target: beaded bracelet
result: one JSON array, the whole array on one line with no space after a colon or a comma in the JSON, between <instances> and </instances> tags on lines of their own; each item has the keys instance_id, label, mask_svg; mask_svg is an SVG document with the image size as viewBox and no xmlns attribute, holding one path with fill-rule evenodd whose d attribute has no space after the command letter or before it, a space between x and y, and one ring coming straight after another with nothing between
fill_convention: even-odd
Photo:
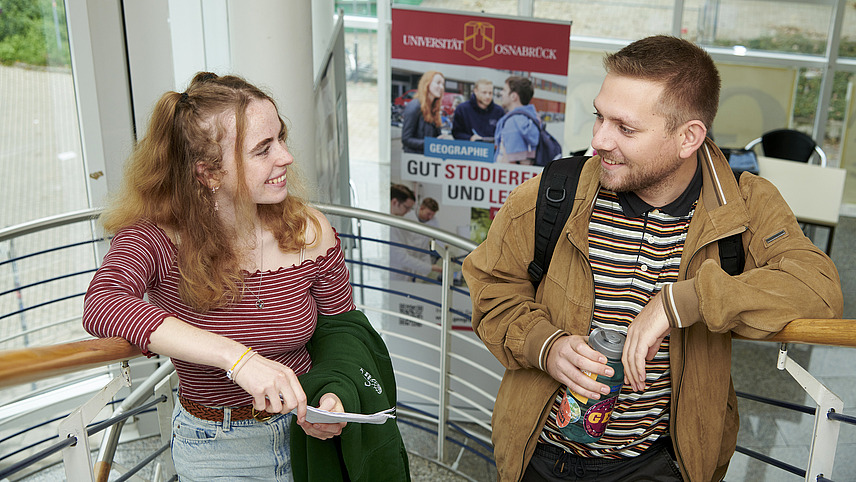
<instances>
[{"instance_id":1,"label":"beaded bracelet","mask_svg":"<svg viewBox=\"0 0 856 482\"><path fill-rule=\"evenodd\" d=\"M249 361L253 356L257 355L257 352L253 351L251 351L244 359L245 361L234 369L232 372L231 376L232 376L233 383L237 383L233 380L237 377L237 374L241 368L242 368L247 365Z\"/></svg>"},{"instance_id":2,"label":"beaded bracelet","mask_svg":"<svg viewBox=\"0 0 856 482\"><path fill-rule=\"evenodd\" d=\"M251 348L247 348L247 349L238 359L226 373L226 377L231 381L235 381L233 379L233 375L234 371L237 366L246 355L252 350Z\"/></svg>"}]
</instances>

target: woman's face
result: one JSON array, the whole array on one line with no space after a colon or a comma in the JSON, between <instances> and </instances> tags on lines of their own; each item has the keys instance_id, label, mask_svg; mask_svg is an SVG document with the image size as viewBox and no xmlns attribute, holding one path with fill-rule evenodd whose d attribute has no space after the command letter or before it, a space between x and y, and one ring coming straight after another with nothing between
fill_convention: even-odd
<instances>
[{"instance_id":1,"label":"woman's face","mask_svg":"<svg viewBox=\"0 0 856 482\"><path fill-rule=\"evenodd\" d=\"M445 80L443 76L439 74L435 74L428 86L429 99L433 100L434 99L442 97L445 91Z\"/></svg>"},{"instance_id":2,"label":"woman's face","mask_svg":"<svg viewBox=\"0 0 856 482\"><path fill-rule=\"evenodd\" d=\"M294 160L281 136L280 118L273 104L267 100L253 99L246 110L247 126L242 152L244 160L243 166L245 184L251 201L256 204L276 204L287 198L287 168ZM238 186L236 157L235 159L236 129L235 116L231 115L226 121L227 134L221 145L223 155L221 185L221 189L216 193L221 210L234 204Z\"/></svg>"}]
</instances>

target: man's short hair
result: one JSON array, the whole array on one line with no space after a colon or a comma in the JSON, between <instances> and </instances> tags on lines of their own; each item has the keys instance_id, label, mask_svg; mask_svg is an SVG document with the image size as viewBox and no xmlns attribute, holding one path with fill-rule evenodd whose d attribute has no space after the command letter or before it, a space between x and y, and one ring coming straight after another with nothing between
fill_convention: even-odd
<instances>
[{"instance_id":1,"label":"man's short hair","mask_svg":"<svg viewBox=\"0 0 856 482\"><path fill-rule=\"evenodd\" d=\"M421 207L427 208L435 213L439 211L439 204L435 199L430 197L425 197L421 203Z\"/></svg>"},{"instance_id":2,"label":"man's short hair","mask_svg":"<svg viewBox=\"0 0 856 482\"><path fill-rule=\"evenodd\" d=\"M413 192L410 188L405 185L401 184L391 184L391 195L390 200L394 199L401 203L405 203L409 199L415 201L415 196Z\"/></svg>"},{"instance_id":3,"label":"man's short hair","mask_svg":"<svg viewBox=\"0 0 856 482\"><path fill-rule=\"evenodd\" d=\"M702 121L710 132L718 108L721 80L713 60L705 50L686 40L671 36L659 35L645 38L632 43L615 53L606 56L603 61L606 72L626 77L656 82L663 85L664 89L656 106L666 118L666 127L669 132L673 132L681 125L688 121L696 119Z\"/></svg>"},{"instance_id":4,"label":"man's short hair","mask_svg":"<svg viewBox=\"0 0 856 482\"><path fill-rule=\"evenodd\" d=\"M531 81L527 77L513 76L509 76L505 82L509 86L509 91L517 94L521 104L525 105L529 104L534 94L534 88Z\"/></svg>"},{"instance_id":5,"label":"man's short hair","mask_svg":"<svg viewBox=\"0 0 856 482\"><path fill-rule=\"evenodd\" d=\"M493 82L487 79L482 78L482 79L477 80L474 84L474 89L482 85L486 85L492 88L493 86Z\"/></svg>"}]
</instances>

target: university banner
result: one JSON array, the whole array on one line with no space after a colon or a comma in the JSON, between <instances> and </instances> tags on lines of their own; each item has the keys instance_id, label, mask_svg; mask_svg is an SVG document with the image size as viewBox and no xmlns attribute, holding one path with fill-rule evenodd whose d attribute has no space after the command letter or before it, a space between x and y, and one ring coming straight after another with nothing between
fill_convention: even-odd
<instances>
[{"instance_id":1,"label":"university banner","mask_svg":"<svg viewBox=\"0 0 856 482\"><path fill-rule=\"evenodd\" d=\"M435 224L441 228L477 242L484 239L491 220L510 192L518 185L542 170L530 160L503 161L493 128L499 120L494 118L490 126L467 126L466 134L478 134L479 139L467 139L452 131L456 124L455 114L465 108L464 103L475 105L478 85L487 83L493 94L493 104L490 108L501 116L505 113L502 91L507 79L512 76L528 78L535 92L529 102L542 125L559 143L563 143L567 87L570 23L467 14L400 7L392 8L391 61L392 75L391 124L391 182L404 184L413 189L417 197L416 209L426 197L436 200L440 208L435 214ZM417 144L410 141L413 129L405 133L407 105L417 99L420 79L429 72L440 73L444 87L440 104L440 126L435 137L425 134L423 125L416 125ZM428 123L424 118L412 120L410 125ZM562 154L568 154L569 150L562 146Z\"/></svg>"},{"instance_id":2,"label":"university banner","mask_svg":"<svg viewBox=\"0 0 856 482\"><path fill-rule=\"evenodd\" d=\"M517 107L502 92L510 76L528 79L533 95L524 103L532 115L527 117L562 143L566 105L570 23L425 10L411 7L393 7L391 18L391 134L390 181L410 188L416 196L415 207L404 217L434 226L477 242L483 241L494 215L514 188L543 170L530 159L511 159L506 154L511 150L495 128L502 124L508 109ZM441 335L435 328L421 323L438 324L443 313L427 300L433 292L439 300L440 286L425 281L439 276L436 257L394 246L390 247L390 266L403 271L390 275L389 307L401 317L385 316L385 329L392 333L411 336L428 343ZM436 352L394 337L388 341L391 351L404 351L415 365L403 367L409 374L430 379L436 375L428 367L436 365ZM480 376L482 393L495 393L503 368L492 355L463 343L457 352L495 374L496 378ZM475 339L468 317L472 309L464 286L452 293L453 327L459 335ZM400 399L430 411L431 405L423 406L424 398L431 396L418 385L402 379ZM428 250L428 240L423 236L407 236L392 228L390 240ZM423 202L439 208L430 220L418 216ZM421 101L439 99L439 112L423 109ZM478 399L479 395L460 385L452 389L463 396ZM454 373L463 373L470 368L458 361L452 361ZM460 265L455 265L454 284L461 286ZM525 123L516 113L507 117Z\"/></svg>"},{"instance_id":3,"label":"university banner","mask_svg":"<svg viewBox=\"0 0 856 482\"><path fill-rule=\"evenodd\" d=\"M396 60L408 60L438 64L451 64L492 69L503 71L539 74L553 74L564 78L567 74L570 31L570 23L561 23L500 17L476 16L446 12L394 8L392 15L392 34L391 57Z\"/></svg>"}]
</instances>

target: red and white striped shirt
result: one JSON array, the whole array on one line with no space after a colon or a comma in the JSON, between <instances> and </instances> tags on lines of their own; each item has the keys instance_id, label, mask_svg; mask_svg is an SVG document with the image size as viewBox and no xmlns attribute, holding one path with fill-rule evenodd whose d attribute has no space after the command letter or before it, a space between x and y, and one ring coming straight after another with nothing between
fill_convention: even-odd
<instances>
[{"instance_id":1,"label":"red and white striped shirt","mask_svg":"<svg viewBox=\"0 0 856 482\"><path fill-rule=\"evenodd\" d=\"M191 325L232 339L252 348L261 355L290 367L298 375L307 372L312 364L305 345L314 332L318 314L333 315L354 309L349 276L338 236L334 247L314 260L305 260L299 265L261 273L257 271L246 278L247 287L240 302L203 313L196 312L180 299L178 293L179 272L176 262L177 249L161 229L151 223L143 222L119 231L112 240L111 247L90 285L85 298L83 325L88 332L97 337L121 337L140 348L147 356L150 335L166 317L173 316ZM199 403L211 406L241 406L253 403L250 395L227 379L222 369L172 359L179 377L182 396ZM264 303L263 310L256 307L256 293ZM147 293L148 302L142 299Z\"/></svg>"}]
</instances>

